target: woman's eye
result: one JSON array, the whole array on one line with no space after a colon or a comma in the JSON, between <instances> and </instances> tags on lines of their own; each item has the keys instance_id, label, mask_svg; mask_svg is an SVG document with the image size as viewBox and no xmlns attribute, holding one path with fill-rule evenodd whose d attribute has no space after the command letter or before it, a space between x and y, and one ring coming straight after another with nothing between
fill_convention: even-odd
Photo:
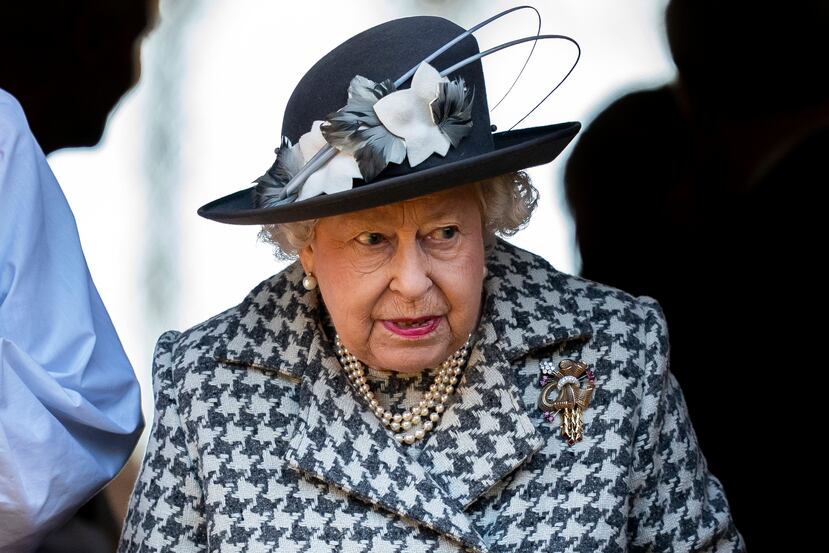
<instances>
[{"instance_id":1,"label":"woman's eye","mask_svg":"<svg viewBox=\"0 0 829 553\"><path fill-rule=\"evenodd\" d=\"M443 227L434 231L430 235L430 237L435 240L442 240L440 241L450 240L455 237L458 233L457 227L453 226L446 226L448 227Z\"/></svg>"},{"instance_id":2,"label":"woman's eye","mask_svg":"<svg viewBox=\"0 0 829 553\"><path fill-rule=\"evenodd\" d=\"M385 238L382 234L374 232L365 232L358 235L356 239L360 244L368 246L372 246L381 244Z\"/></svg>"}]
</instances>

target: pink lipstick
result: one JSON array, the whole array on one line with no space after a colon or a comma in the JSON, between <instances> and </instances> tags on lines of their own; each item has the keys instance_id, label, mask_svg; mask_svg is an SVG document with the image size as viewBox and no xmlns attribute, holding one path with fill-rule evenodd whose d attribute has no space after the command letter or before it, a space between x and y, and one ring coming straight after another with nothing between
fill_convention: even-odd
<instances>
[{"instance_id":1,"label":"pink lipstick","mask_svg":"<svg viewBox=\"0 0 829 553\"><path fill-rule=\"evenodd\" d=\"M442 318L438 316L430 316L414 319L406 319L384 320L382 321L385 328L391 332L399 336L409 338L418 338L429 334L437 328Z\"/></svg>"}]
</instances>

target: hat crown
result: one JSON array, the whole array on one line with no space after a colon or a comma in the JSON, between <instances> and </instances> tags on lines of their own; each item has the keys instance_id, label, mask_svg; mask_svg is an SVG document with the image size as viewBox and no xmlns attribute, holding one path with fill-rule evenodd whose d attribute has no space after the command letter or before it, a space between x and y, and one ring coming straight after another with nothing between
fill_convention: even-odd
<instances>
[{"instance_id":1,"label":"hat crown","mask_svg":"<svg viewBox=\"0 0 829 553\"><path fill-rule=\"evenodd\" d=\"M362 32L343 43L319 60L298 83L287 104L283 119L282 135L296 143L302 135L310 130L314 121L321 120L347 104L349 83L357 75L379 82L387 79L394 81L431 54L466 30L444 18L429 16L416 16L386 22ZM493 150L493 145L483 72L480 61L476 61L446 76L451 79L463 78L468 88L475 91L472 109L472 132L455 148L451 148L444 158L436 154L412 169L405 160L401 165L391 164L378 176L378 180L431 167ZM429 63L440 71L479 52L477 41L472 36L468 36ZM408 81L399 88L408 88L412 81Z\"/></svg>"}]
</instances>

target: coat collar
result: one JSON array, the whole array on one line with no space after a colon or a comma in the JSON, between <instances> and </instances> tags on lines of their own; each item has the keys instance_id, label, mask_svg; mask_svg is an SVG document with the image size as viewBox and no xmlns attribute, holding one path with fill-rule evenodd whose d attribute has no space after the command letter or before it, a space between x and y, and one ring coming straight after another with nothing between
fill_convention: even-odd
<instances>
[{"instance_id":1,"label":"coat collar","mask_svg":"<svg viewBox=\"0 0 829 553\"><path fill-rule=\"evenodd\" d=\"M214 350L221 362L275 372L300 383L300 420L287 452L288 464L303 473L430 528L476 551L488 549L465 513L465 508L523 463L544 444L522 400L510 362L541 348L593 334L587 318L579 317L578 295L570 278L556 271L540 258L500 241L488 258L485 300L477 338L463 379L436 430L432 432L415 462L353 392L334 354L333 345L322 329L318 295L301 288L302 270L298 263L256 288L238 309L241 316L227 324L224 343Z\"/></svg>"}]
</instances>

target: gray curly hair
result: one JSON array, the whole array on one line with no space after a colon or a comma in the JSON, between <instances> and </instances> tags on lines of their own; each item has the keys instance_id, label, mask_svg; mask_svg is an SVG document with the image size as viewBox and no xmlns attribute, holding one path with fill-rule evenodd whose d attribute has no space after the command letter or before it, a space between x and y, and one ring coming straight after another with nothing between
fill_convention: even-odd
<instances>
[{"instance_id":1,"label":"gray curly hair","mask_svg":"<svg viewBox=\"0 0 829 553\"><path fill-rule=\"evenodd\" d=\"M526 226L538 202L538 193L526 172L518 171L471 183L464 186L473 187L479 203L487 250L494 245L496 235L510 236ZM289 260L296 259L300 251L313 240L317 218L297 222L263 225L258 237L263 241L273 246L275 255L278 259Z\"/></svg>"}]
</instances>

